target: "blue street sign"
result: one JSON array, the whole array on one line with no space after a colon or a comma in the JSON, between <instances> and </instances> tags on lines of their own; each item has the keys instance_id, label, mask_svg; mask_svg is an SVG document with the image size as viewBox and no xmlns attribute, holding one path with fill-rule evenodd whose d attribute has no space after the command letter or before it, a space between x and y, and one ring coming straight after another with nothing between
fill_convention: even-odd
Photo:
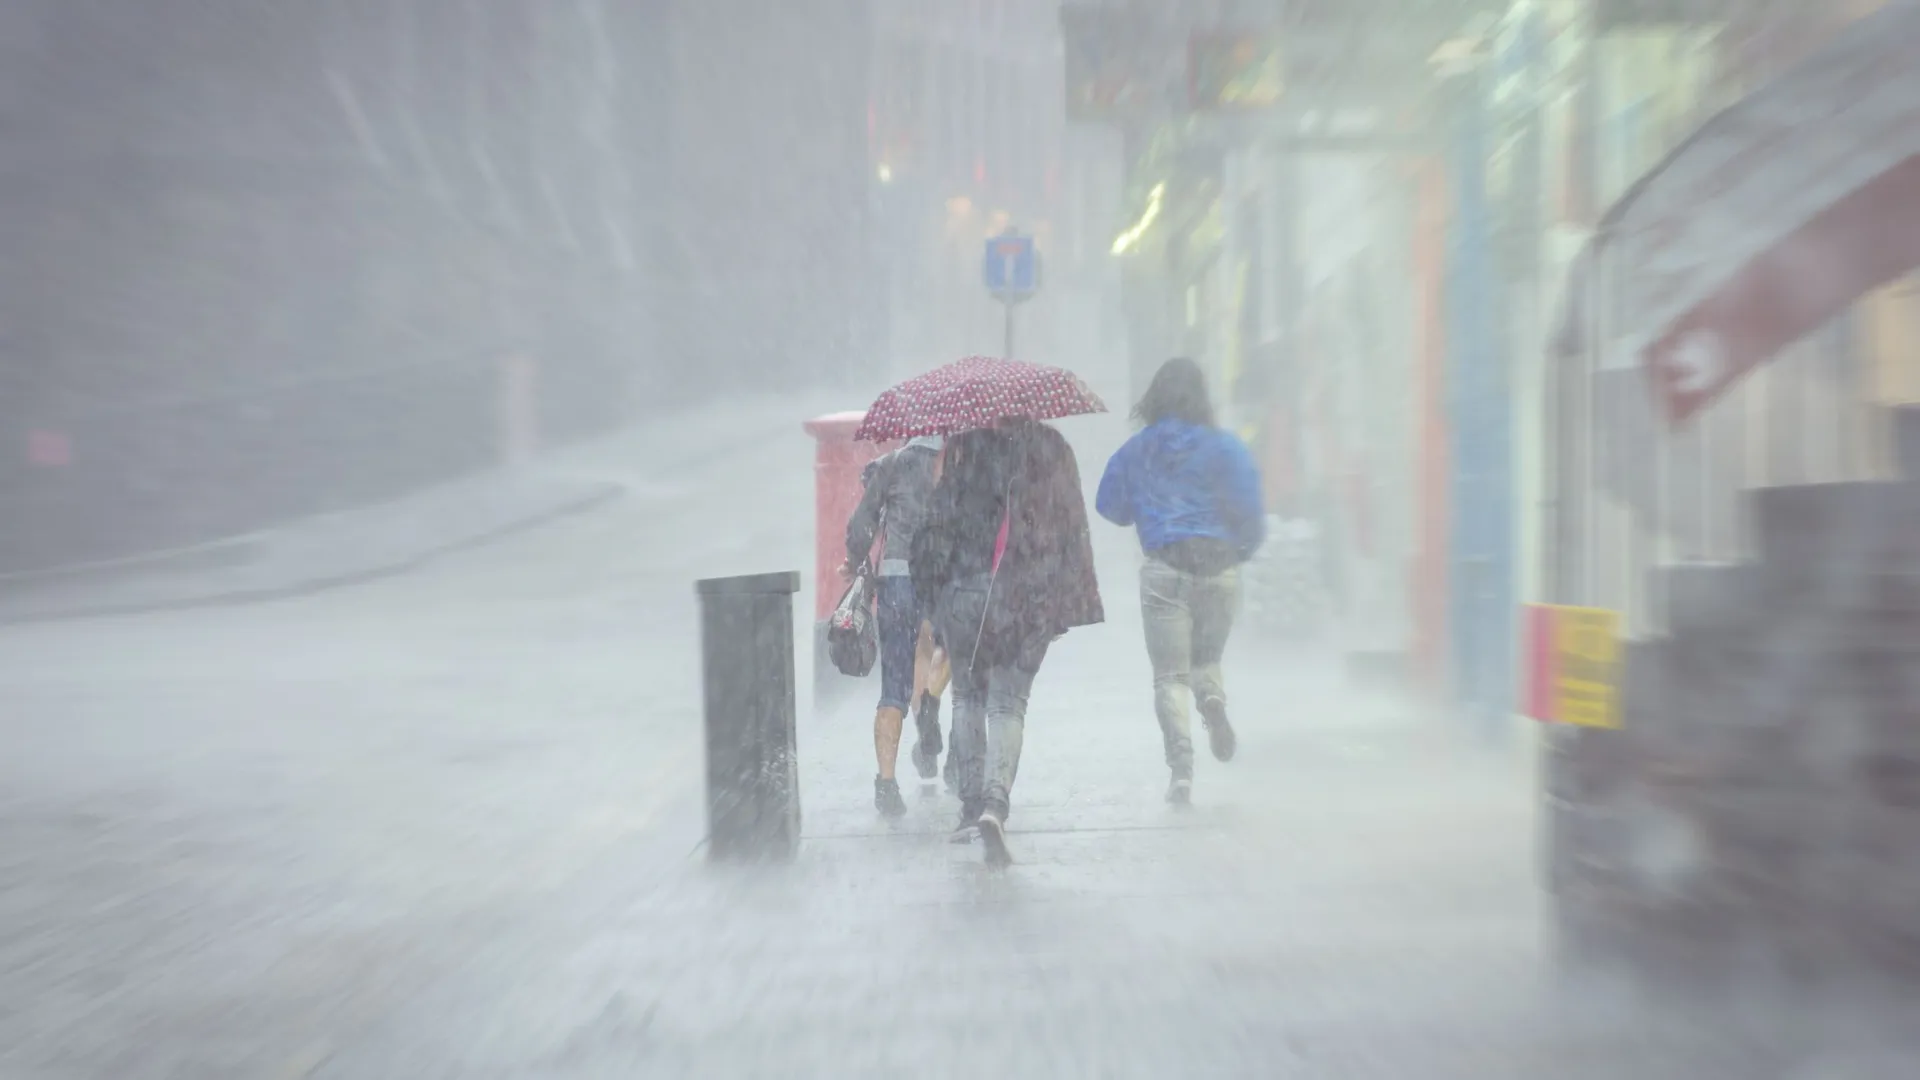
<instances>
[{"instance_id":1,"label":"blue street sign","mask_svg":"<svg viewBox=\"0 0 1920 1080\"><path fill-rule=\"evenodd\" d=\"M985 244L982 273L983 284L988 292L997 298L1010 301L1027 298L1037 291L1039 283L1038 260L1033 237L1009 233L987 239Z\"/></svg>"}]
</instances>

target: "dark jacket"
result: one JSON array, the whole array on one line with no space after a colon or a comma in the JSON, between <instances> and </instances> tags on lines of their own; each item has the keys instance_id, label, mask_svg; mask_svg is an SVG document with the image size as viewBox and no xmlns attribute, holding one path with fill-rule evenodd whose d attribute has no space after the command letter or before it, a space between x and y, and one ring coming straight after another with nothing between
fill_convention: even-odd
<instances>
[{"instance_id":1,"label":"dark jacket","mask_svg":"<svg viewBox=\"0 0 1920 1080\"><path fill-rule=\"evenodd\" d=\"M931 611L950 584L989 575L999 526L1010 497L1012 510L1006 553L993 585L977 664L1013 663L1030 642L1050 640L1073 628L1105 621L1091 549L1088 519L1076 459L1064 437L1046 424L1023 422L1006 429L967 432L949 439L945 470L932 495L928 517L914 543L911 568L917 597Z\"/></svg>"},{"instance_id":2,"label":"dark jacket","mask_svg":"<svg viewBox=\"0 0 1920 1080\"><path fill-rule=\"evenodd\" d=\"M881 576L905 576L913 539L926 518L927 502L934 484L934 473L939 451L923 445L910 444L870 462L863 471L864 496L847 524L848 566L857 567L870 556L884 517L884 546L877 570Z\"/></svg>"}]
</instances>

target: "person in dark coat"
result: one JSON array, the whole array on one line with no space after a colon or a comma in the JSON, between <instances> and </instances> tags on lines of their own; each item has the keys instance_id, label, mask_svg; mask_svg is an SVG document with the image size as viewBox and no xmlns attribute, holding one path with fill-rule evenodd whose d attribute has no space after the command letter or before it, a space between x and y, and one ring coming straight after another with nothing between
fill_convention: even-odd
<instances>
[{"instance_id":1,"label":"person in dark coat","mask_svg":"<svg viewBox=\"0 0 1920 1080\"><path fill-rule=\"evenodd\" d=\"M917 597L936 614L951 665L954 726L952 745L962 809L956 843L980 835L990 864L1010 863L1004 832L1021 752L1029 690L1051 643L1070 629L1104 622L1077 462L1065 438L1047 424L1013 418L988 429L965 432L948 439L943 472L930 501L927 520L915 539L910 567Z\"/></svg>"}]
</instances>

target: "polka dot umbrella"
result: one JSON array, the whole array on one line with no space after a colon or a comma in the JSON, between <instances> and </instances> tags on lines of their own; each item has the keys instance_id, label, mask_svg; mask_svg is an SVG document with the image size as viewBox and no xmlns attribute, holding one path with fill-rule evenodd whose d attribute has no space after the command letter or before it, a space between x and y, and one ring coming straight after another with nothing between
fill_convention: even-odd
<instances>
[{"instance_id":1,"label":"polka dot umbrella","mask_svg":"<svg viewBox=\"0 0 1920 1080\"><path fill-rule=\"evenodd\" d=\"M1066 370L1019 361L975 356L956 361L888 389L873 402L854 438L883 443L921 436L946 435L992 426L999 419L1014 417L1047 420L1109 411L1106 406L1081 378Z\"/></svg>"}]
</instances>

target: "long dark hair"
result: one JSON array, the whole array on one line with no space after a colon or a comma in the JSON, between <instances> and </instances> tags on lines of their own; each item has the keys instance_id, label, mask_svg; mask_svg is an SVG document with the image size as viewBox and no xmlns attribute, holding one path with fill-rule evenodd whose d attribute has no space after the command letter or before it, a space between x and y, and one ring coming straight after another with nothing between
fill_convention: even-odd
<instances>
[{"instance_id":1,"label":"long dark hair","mask_svg":"<svg viewBox=\"0 0 1920 1080\"><path fill-rule=\"evenodd\" d=\"M1159 368L1146 392L1132 410L1132 418L1146 427L1167 419L1176 419L1199 426L1215 426L1215 418L1204 375L1199 365L1189 358L1177 357L1167 361Z\"/></svg>"},{"instance_id":2,"label":"long dark hair","mask_svg":"<svg viewBox=\"0 0 1920 1080\"><path fill-rule=\"evenodd\" d=\"M1005 479L1006 435L992 429L979 429L962 432L948 438L941 480L942 485L953 490L972 493L997 491Z\"/></svg>"}]
</instances>

